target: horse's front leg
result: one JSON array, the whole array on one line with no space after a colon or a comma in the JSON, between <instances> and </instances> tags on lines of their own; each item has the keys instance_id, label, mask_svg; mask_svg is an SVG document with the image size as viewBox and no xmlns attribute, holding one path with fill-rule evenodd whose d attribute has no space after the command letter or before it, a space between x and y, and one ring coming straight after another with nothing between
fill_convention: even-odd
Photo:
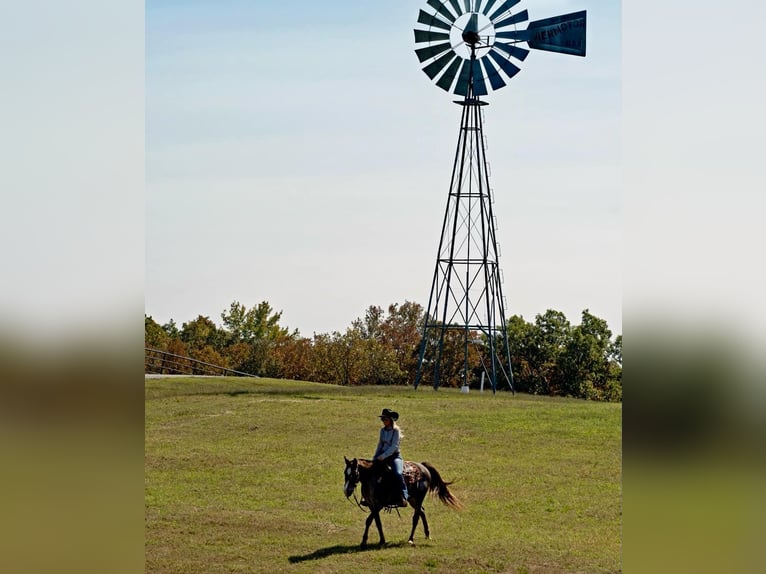
<instances>
[{"instance_id":1,"label":"horse's front leg","mask_svg":"<svg viewBox=\"0 0 766 574\"><path fill-rule=\"evenodd\" d=\"M379 514L380 508L375 510L374 517L375 521L379 534L379 543L381 546L386 543L383 532L381 519Z\"/></svg>"},{"instance_id":2,"label":"horse's front leg","mask_svg":"<svg viewBox=\"0 0 766 574\"><path fill-rule=\"evenodd\" d=\"M374 518L376 518L376 512L371 511L366 520L365 529L361 543L361 548L364 549L367 547L368 535L369 529L372 522ZM379 522L379 517L377 519Z\"/></svg>"}]
</instances>

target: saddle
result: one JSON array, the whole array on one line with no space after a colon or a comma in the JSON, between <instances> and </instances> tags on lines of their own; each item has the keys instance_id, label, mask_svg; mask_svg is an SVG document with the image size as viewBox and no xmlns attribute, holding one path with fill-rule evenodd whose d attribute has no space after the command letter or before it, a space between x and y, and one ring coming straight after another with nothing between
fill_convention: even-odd
<instances>
[{"instance_id":1,"label":"saddle","mask_svg":"<svg viewBox=\"0 0 766 574\"><path fill-rule=\"evenodd\" d=\"M382 461L374 461L372 466L374 481L379 487L383 487L384 491L389 495L391 499L386 506L398 506L400 489L398 481L396 478L392 463L390 459ZM403 470L402 474L406 485L409 487L417 484L421 478L421 474L419 468L414 462L408 461L403 461ZM363 500L363 505L367 502Z\"/></svg>"}]
</instances>

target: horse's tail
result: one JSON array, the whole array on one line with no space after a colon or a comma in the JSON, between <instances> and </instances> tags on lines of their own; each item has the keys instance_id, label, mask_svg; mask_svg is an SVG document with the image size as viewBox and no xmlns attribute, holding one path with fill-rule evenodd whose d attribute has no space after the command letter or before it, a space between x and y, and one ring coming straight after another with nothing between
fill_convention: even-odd
<instances>
[{"instance_id":1,"label":"horse's tail","mask_svg":"<svg viewBox=\"0 0 766 574\"><path fill-rule=\"evenodd\" d=\"M431 480L429 485L429 489L431 492L435 492L442 503L455 509L459 509L462 508L462 504L450 491L448 487L453 482L445 482L438 471L429 462L422 462L421 464L428 470L431 476Z\"/></svg>"}]
</instances>

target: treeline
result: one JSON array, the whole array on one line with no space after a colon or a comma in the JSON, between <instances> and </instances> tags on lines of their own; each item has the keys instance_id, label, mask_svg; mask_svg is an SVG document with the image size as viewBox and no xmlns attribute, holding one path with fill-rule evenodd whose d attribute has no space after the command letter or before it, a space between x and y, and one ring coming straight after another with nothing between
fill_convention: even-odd
<instances>
[{"instance_id":1,"label":"treeline","mask_svg":"<svg viewBox=\"0 0 766 574\"><path fill-rule=\"evenodd\" d=\"M355 320L344 333L316 334L309 338L280 325L281 312L277 312L265 301L250 309L235 300L221 315L221 326L202 314L179 327L172 319L162 326L145 314L145 346L232 369L261 376L347 385L412 385L416 376L424 313L422 306L416 303L391 304L386 311L377 306L370 306L363 317ZM605 401L622 401L622 335L613 338L606 322L584 310L579 325L573 326L560 311L549 310L529 324L520 316L513 316L506 322L516 391L538 394L568 396ZM463 332L447 329L441 362L440 386L460 387L463 383L464 353ZM474 364L472 386L478 386L481 375L484 345L471 346L470 364ZM423 372L421 382L423 386L431 385L430 372Z\"/></svg>"}]
</instances>

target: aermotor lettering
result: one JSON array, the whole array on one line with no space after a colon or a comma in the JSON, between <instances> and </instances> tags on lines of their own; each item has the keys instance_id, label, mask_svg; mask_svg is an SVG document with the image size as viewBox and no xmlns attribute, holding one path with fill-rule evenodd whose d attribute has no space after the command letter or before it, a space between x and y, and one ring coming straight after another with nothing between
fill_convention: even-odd
<instances>
[{"instance_id":1,"label":"aermotor lettering","mask_svg":"<svg viewBox=\"0 0 766 574\"><path fill-rule=\"evenodd\" d=\"M585 20L583 19L565 22L564 22L552 27L543 28L536 33L534 37L534 42L543 43L549 42L555 39L562 40L559 36L571 30L585 27ZM579 47L582 43L582 39L565 39L563 45L571 47Z\"/></svg>"}]
</instances>

